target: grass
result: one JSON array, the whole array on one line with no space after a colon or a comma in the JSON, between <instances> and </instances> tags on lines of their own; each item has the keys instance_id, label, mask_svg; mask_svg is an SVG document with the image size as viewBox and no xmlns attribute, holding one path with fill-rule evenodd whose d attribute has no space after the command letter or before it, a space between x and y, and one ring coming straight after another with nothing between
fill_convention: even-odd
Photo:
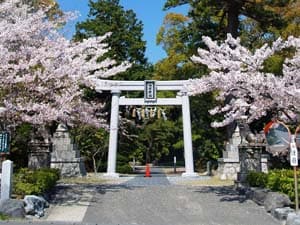
<instances>
[{"instance_id":1,"label":"grass","mask_svg":"<svg viewBox=\"0 0 300 225\"><path fill-rule=\"evenodd\" d=\"M2 213L0 213L0 220L8 220L10 217Z\"/></svg>"},{"instance_id":2,"label":"grass","mask_svg":"<svg viewBox=\"0 0 300 225\"><path fill-rule=\"evenodd\" d=\"M200 180L184 181L179 183L181 184L195 186L230 186L234 185L234 181L228 180L222 180L217 176L213 176L209 179Z\"/></svg>"},{"instance_id":3,"label":"grass","mask_svg":"<svg viewBox=\"0 0 300 225\"><path fill-rule=\"evenodd\" d=\"M107 180L103 178L98 175L96 175L93 173L88 173L87 176L83 177L79 177L65 178L61 178L58 182L58 183L75 184L104 184L108 181Z\"/></svg>"}]
</instances>

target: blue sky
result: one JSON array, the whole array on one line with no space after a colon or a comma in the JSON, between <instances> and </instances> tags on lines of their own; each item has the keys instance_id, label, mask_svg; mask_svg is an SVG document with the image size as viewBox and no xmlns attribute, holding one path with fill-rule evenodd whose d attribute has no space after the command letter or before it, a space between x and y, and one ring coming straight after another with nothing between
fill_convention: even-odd
<instances>
[{"instance_id":1,"label":"blue sky","mask_svg":"<svg viewBox=\"0 0 300 225\"><path fill-rule=\"evenodd\" d=\"M164 4L166 0L120 0L120 4L126 9L132 9L136 14L138 19L142 21L144 25L144 39L147 43L146 56L150 62L154 63L161 59L165 57L166 55L162 48L156 45L156 35L161 25L162 25L163 19L167 12L178 12L186 14L188 10L188 6L179 7L166 12L162 10ZM81 15L79 17L75 22L85 20L87 15L89 11L88 4L88 0L57 0L60 6L63 11L79 11ZM75 23L70 24L69 32L73 34Z\"/></svg>"}]
</instances>

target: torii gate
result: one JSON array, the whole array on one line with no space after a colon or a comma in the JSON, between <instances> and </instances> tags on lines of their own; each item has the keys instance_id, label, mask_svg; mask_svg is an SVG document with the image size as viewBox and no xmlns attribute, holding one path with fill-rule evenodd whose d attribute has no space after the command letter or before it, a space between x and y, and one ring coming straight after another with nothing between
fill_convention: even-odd
<instances>
[{"instance_id":1,"label":"torii gate","mask_svg":"<svg viewBox=\"0 0 300 225\"><path fill-rule=\"evenodd\" d=\"M146 105L150 106L163 105L181 105L182 107L184 142L185 173L181 176L198 176L194 171L191 125L189 97L185 88L186 80L162 81L121 81L101 80L95 79L96 87L96 91L100 92L105 90L112 92L112 94L110 125L109 149L108 154L108 164L106 176L111 177L120 177L116 172L116 164L117 150L119 115L119 106L128 105ZM144 98L127 98L124 96L119 97L122 91L144 91L145 95ZM156 98L156 91L178 91L176 98Z\"/></svg>"}]
</instances>

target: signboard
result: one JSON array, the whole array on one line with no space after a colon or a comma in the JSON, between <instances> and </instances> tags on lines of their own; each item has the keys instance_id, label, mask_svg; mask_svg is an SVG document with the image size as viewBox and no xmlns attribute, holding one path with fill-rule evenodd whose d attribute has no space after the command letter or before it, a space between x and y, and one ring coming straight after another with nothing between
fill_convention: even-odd
<instances>
[{"instance_id":1,"label":"signboard","mask_svg":"<svg viewBox=\"0 0 300 225\"><path fill-rule=\"evenodd\" d=\"M295 141L295 136L293 135L291 136L290 151L290 162L291 166L298 166L298 152L297 147Z\"/></svg>"},{"instance_id":2,"label":"signboard","mask_svg":"<svg viewBox=\"0 0 300 225\"><path fill-rule=\"evenodd\" d=\"M10 137L8 132L0 132L0 153L8 153L9 151L9 147Z\"/></svg>"},{"instance_id":3,"label":"signboard","mask_svg":"<svg viewBox=\"0 0 300 225\"><path fill-rule=\"evenodd\" d=\"M156 85L154 80L145 80L144 83L144 99L145 103L150 102L150 103L152 102L156 102L157 98L156 97Z\"/></svg>"},{"instance_id":4,"label":"signboard","mask_svg":"<svg viewBox=\"0 0 300 225\"><path fill-rule=\"evenodd\" d=\"M295 142L291 142L290 147L290 162L291 166L298 166L298 153L297 148Z\"/></svg>"}]
</instances>

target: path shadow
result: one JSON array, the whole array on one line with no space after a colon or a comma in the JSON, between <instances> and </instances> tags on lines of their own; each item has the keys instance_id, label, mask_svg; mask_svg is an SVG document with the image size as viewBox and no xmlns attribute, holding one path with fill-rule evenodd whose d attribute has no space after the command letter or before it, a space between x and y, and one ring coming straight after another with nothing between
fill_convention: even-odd
<instances>
[{"instance_id":1,"label":"path shadow","mask_svg":"<svg viewBox=\"0 0 300 225\"><path fill-rule=\"evenodd\" d=\"M132 189L132 187L124 186L125 185L103 184L58 184L52 191L50 194L49 200L48 200L50 204L57 205L86 205L86 202L91 202L95 201L93 199L96 193L99 194L103 195L109 192L117 192L121 190L119 189Z\"/></svg>"},{"instance_id":2,"label":"path shadow","mask_svg":"<svg viewBox=\"0 0 300 225\"><path fill-rule=\"evenodd\" d=\"M95 196L104 195L111 192L119 192L124 189L128 190L132 190L149 186L167 186L171 185L166 175L161 168L151 168L151 177L144 177L144 172L141 168L140 174L133 176L133 178L128 179L125 177L121 176L121 183L115 184L59 184L55 187L50 195L49 200L50 204L59 205L81 205L82 202L97 202L101 201L101 198ZM122 182L122 177L125 178ZM113 179L112 182L116 182Z\"/></svg>"},{"instance_id":3,"label":"path shadow","mask_svg":"<svg viewBox=\"0 0 300 225\"><path fill-rule=\"evenodd\" d=\"M222 202L236 202L243 203L248 200L247 199L245 195L238 194L240 193L234 189L234 186L222 186L216 187L211 186L207 187L199 187L199 189L195 190L195 192L202 193L213 193L220 197L221 197L220 200Z\"/></svg>"}]
</instances>

